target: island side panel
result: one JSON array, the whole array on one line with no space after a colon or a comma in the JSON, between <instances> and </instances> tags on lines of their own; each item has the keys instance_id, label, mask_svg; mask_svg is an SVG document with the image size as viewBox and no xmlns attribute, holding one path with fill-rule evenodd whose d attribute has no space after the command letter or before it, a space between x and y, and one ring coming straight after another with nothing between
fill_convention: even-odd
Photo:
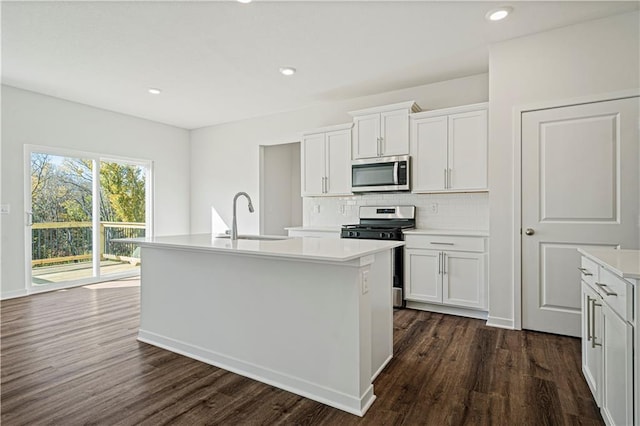
<instances>
[{"instance_id":1,"label":"island side panel","mask_svg":"<svg viewBox=\"0 0 640 426\"><path fill-rule=\"evenodd\" d=\"M385 367L392 358L393 350L393 328L392 279L392 261L391 250L375 253L375 262L370 265L371 316L372 338L372 362L371 380L373 381Z\"/></svg>"},{"instance_id":2,"label":"island side panel","mask_svg":"<svg viewBox=\"0 0 640 426\"><path fill-rule=\"evenodd\" d=\"M315 263L295 260L144 246L142 254L141 319L139 339L297 393L361 416L374 399L371 377L371 313L370 292L363 294L360 281L362 271L371 268L358 262Z\"/></svg>"}]
</instances>

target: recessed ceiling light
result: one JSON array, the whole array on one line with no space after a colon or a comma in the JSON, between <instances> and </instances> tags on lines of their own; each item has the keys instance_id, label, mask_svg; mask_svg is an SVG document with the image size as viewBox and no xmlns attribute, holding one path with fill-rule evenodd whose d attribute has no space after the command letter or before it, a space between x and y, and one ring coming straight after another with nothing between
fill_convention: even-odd
<instances>
[{"instance_id":1,"label":"recessed ceiling light","mask_svg":"<svg viewBox=\"0 0 640 426\"><path fill-rule=\"evenodd\" d=\"M252 0L236 0L240 3L247 4L247 3L251 3Z\"/></svg>"},{"instance_id":2,"label":"recessed ceiling light","mask_svg":"<svg viewBox=\"0 0 640 426\"><path fill-rule=\"evenodd\" d=\"M497 9L494 9L490 11L486 14L486 19L490 20L491 21L498 21L503 19L507 17L513 10L513 8L508 6L504 6Z\"/></svg>"},{"instance_id":3,"label":"recessed ceiling light","mask_svg":"<svg viewBox=\"0 0 640 426\"><path fill-rule=\"evenodd\" d=\"M161 93L162 91L161 89L155 88L149 88L148 91L151 94L157 95Z\"/></svg>"},{"instance_id":4,"label":"recessed ceiling light","mask_svg":"<svg viewBox=\"0 0 640 426\"><path fill-rule=\"evenodd\" d=\"M296 73L296 69L291 67L283 67L279 68L280 73L286 76L290 76Z\"/></svg>"}]
</instances>

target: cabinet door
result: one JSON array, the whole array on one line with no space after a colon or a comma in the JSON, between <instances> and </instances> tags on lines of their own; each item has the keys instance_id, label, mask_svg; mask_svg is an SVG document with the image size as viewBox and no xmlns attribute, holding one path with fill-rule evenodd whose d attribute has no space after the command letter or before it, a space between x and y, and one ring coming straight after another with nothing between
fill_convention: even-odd
<instances>
[{"instance_id":1,"label":"cabinet door","mask_svg":"<svg viewBox=\"0 0 640 426\"><path fill-rule=\"evenodd\" d=\"M405 298L412 301L442 303L442 290L440 270L441 266L440 261L440 256L441 252L437 251L414 249L405 249L405 284L407 293Z\"/></svg>"},{"instance_id":2,"label":"cabinet door","mask_svg":"<svg viewBox=\"0 0 640 426\"><path fill-rule=\"evenodd\" d=\"M585 378L591 390L597 405L601 407L601 385L602 363L602 336L601 301L598 295L584 282L582 282L582 370Z\"/></svg>"},{"instance_id":3,"label":"cabinet door","mask_svg":"<svg viewBox=\"0 0 640 426\"><path fill-rule=\"evenodd\" d=\"M327 193L334 195L351 195L351 130L344 131L330 132L326 134L327 175Z\"/></svg>"},{"instance_id":4,"label":"cabinet door","mask_svg":"<svg viewBox=\"0 0 640 426\"><path fill-rule=\"evenodd\" d=\"M381 155L387 156L404 155L409 155L409 115L407 110L394 111L384 112L380 114L380 134L382 138L381 145Z\"/></svg>"},{"instance_id":5,"label":"cabinet door","mask_svg":"<svg viewBox=\"0 0 640 426\"><path fill-rule=\"evenodd\" d=\"M460 252L443 252L444 260L443 275L443 303L445 304L486 310L487 305L486 300L486 281L484 277L484 271L485 255L472 253Z\"/></svg>"},{"instance_id":6,"label":"cabinet door","mask_svg":"<svg viewBox=\"0 0 640 426\"><path fill-rule=\"evenodd\" d=\"M447 116L438 117L413 120L411 138L412 172L413 192L428 192L444 190L445 186L445 176L447 165Z\"/></svg>"},{"instance_id":7,"label":"cabinet door","mask_svg":"<svg viewBox=\"0 0 640 426\"><path fill-rule=\"evenodd\" d=\"M603 359L602 386L602 413L606 423L610 425L634 425L633 412L633 327L622 319L604 302L602 308L603 330L603 347L602 351Z\"/></svg>"},{"instance_id":8,"label":"cabinet door","mask_svg":"<svg viewBox=\"0 0 640 426\"><path fill-rule=\"evenodd\" d=\"M301 160L302 186L302 196L308 196L323 195L323 179L325 176L325 133L320 133L306 136L303 139Z\"/></svg>"},{"instance_id":9,"label":"cabinet door","mask_svg":"<svg viewBox=\"0 0 640 426\"><path fill-rule=\"evenodd\" d=\"M367 158L371 158L379 156L379 146L378 139L380 136L380 114L372 114L360 116L354 118L353 151L352 150L353 159Z\"/></svg>"},{"instance_id":10,"label":"cabinet door","mask_svg":"<svg viewBox=\"0 0 640 426\"><path fill-rule=\"evenodd\" d=\"M449 115L449 147L448 151L449 189L456 190L482 190L487 188L487 110L483 110L465 113Z\"/></svg>"}]
</instances>

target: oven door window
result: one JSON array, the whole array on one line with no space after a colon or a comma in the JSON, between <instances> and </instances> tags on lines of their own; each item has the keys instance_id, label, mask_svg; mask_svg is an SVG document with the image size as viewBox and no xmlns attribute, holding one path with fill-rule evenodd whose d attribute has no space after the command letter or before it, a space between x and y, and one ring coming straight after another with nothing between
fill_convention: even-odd
<instances>
[{"instance_id":1,"label":"oven door window","mask_svg":"<svg viewBox=\"0 0 640 426\"><path fill-rule=\"evenodd\" d=\"M394 185L394 165L393 161L388 163L353 165L352 168L352 186L355 187L380 186Z\"/></svg>"}]
</instances>

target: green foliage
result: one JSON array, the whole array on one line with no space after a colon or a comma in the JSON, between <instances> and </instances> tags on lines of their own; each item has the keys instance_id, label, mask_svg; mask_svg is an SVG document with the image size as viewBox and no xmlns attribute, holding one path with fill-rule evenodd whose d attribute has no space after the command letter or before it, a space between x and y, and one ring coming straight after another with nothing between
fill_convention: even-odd
<instances>
[{"instance_id":1,"label":"green foliage","mask_svg":"<svg viewBox=\"0 0 640 426\"><path fill-rule=\"evenodd\" d=\"M116 163L102 163L100 170L100 181L102 189L102 197L107 199L112 211L107 212L108 218L105 217L101 219L107 221L138 222L145 222L145 177L143 169L139 167L130 165L124 165Z\"/></svg>"},{"instance_id":2,"label":"green foliage","mask_svg":"<svg viewBox=\"0 0 640 426\"><path fill-rule=\"evenodd\" d=\"M84 159L66 158L37 153L32 155L31 168L32 207L34 222L91 221L93 197L93 161ZM146 176L143 168L111 162L102 162L100 166L100 220L110 222L145 222L145 206Z\"/></svg>"}]
</instances>

